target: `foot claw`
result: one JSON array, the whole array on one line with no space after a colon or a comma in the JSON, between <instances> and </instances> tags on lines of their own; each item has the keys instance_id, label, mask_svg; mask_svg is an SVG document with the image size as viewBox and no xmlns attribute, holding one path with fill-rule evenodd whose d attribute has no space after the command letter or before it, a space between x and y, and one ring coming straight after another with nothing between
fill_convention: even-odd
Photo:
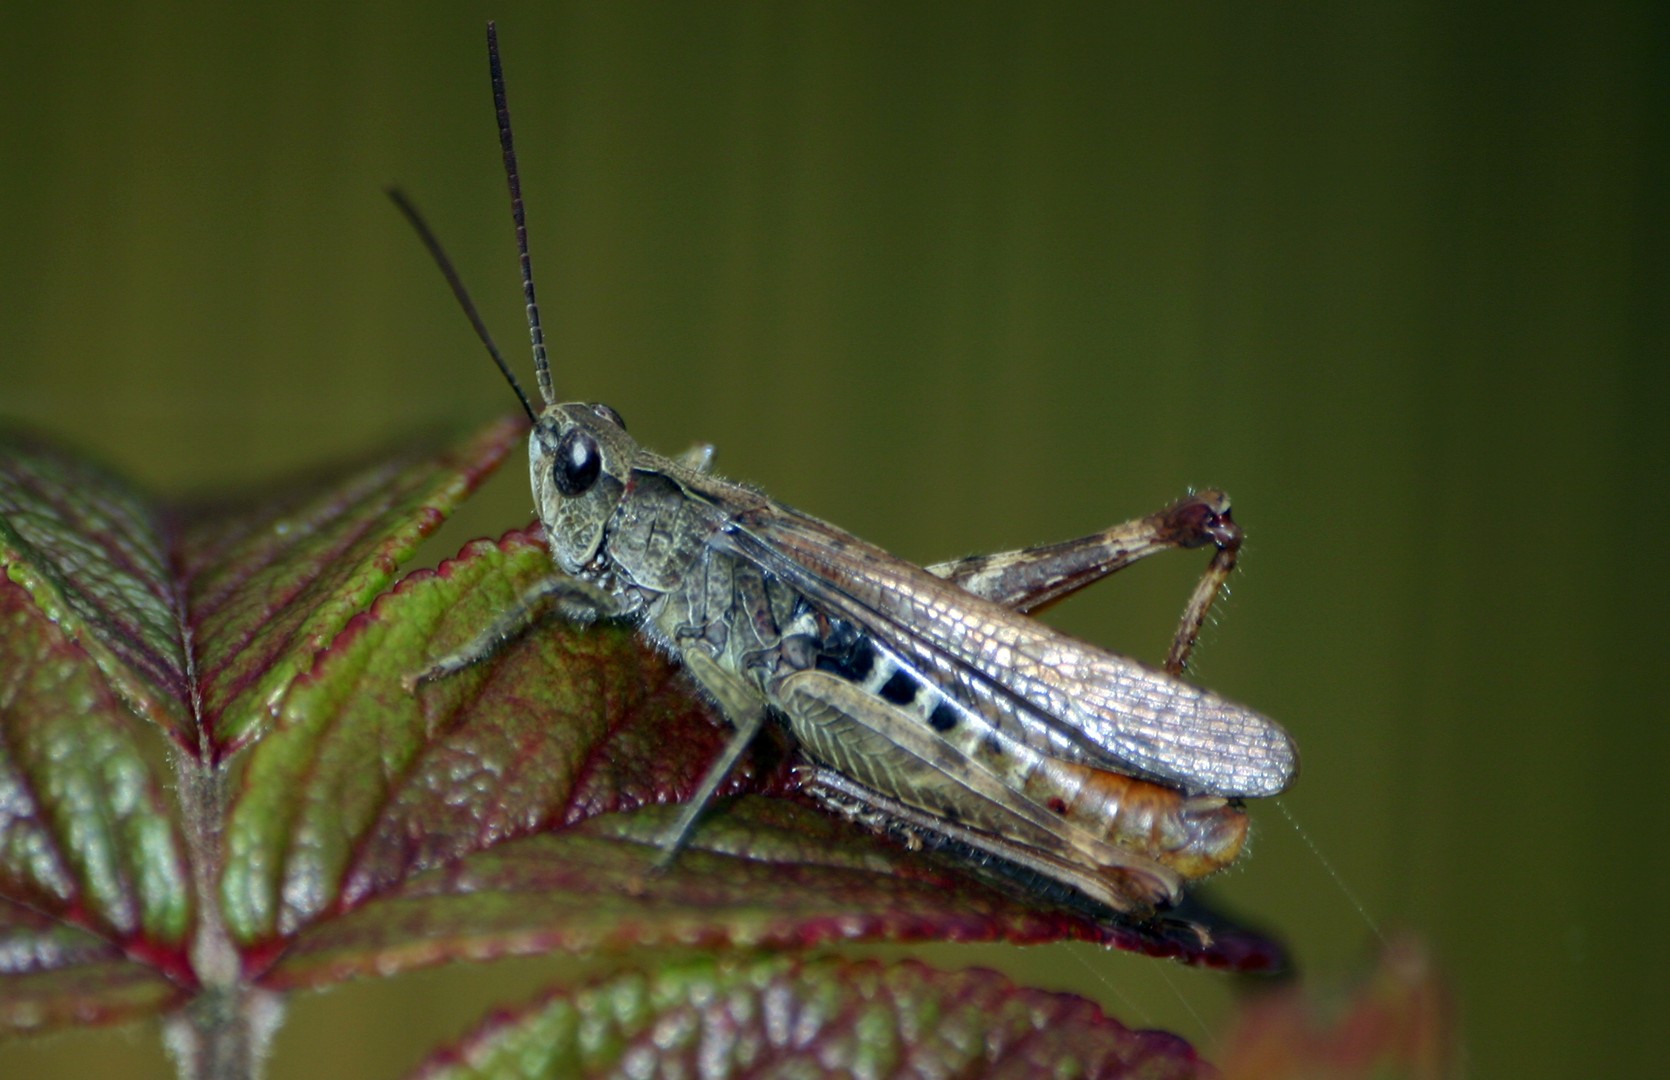
<instances>
[{"instance_id":1,"label":"foot claw","mask_svg":"<svg viewBox=\"0 0 1670 1080\"><path fill-rule=\"evenodd\" d=\"M409 673L401 677L400 683L403 690L408 694L415 694L422 685L437 678L441 673L439 667L432 667L421 672Z\"/></svg>"}]
</instances>

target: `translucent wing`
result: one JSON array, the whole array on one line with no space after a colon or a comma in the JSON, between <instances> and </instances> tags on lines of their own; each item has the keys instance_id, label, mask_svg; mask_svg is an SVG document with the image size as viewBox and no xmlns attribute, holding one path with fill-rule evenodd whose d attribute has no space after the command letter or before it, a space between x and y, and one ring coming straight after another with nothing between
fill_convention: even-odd
<instances>
[{"instance_id":1,"label":"translucent wing","mask_svg":"<svg viewBox=\"0 0 1670 1080\"><path fill-rule=\"evenodd\" d=\"M1268 796L1283 790L1296 774L1297 752L1282 727L1256 712L1141 663L1075 639L968 592L820 520L776 504L736 505L714 542L773 572L833 615L863 627L905 655L993 723L1046 753L1156 779L1191 792L1233 797Z\"/></svg>"}]
</instances>

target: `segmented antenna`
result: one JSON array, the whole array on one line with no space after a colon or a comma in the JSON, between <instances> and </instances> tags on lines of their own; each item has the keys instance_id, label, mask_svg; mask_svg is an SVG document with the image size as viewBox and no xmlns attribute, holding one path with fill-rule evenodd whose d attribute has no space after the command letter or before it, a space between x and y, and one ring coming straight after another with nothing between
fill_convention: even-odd
<instances>
[{"instance_id":1,"label":"segmented antenna","mask_svg":"<svg viewBox=\"0 0 1670 1080\"><path fill-rule=\"evenodd\" d=\"M498 127L520 259L523 288L537 380L541 395L547 405L556 403L532 275L525 220L525 216L501 62L498 47L495 22L489 21L487 25L490 71Z\"/></svg>"},{"instance_id":2,"label":"segmented antenna","mask_svg":"<svg viewBox=\"0 0 1670 1080\"><path fill-rule=\"evenodd\" d=\"M458 302L495 363L521 402L531 421L537 422L537 415L528 398L497 347L462 281L438 240L422 215L398 187L390 186L384 190L412 226L442 273Z\"/></svg>"}]
</instances>

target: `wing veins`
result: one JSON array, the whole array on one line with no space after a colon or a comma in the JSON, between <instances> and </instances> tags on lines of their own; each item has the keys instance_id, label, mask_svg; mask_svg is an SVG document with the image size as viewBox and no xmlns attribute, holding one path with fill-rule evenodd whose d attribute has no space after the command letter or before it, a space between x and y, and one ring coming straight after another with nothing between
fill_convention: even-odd
<instances>
[{"instance_id":1,"label":"wing veins","mask_svg":"<svg viewBox=\"0 0 1670 1080\"><path fill-rule=\"evenodd\" d=\"M1184 786L1188 790L1230 796L1270 795L1286 786L1295 766L1291 741L1277 725L1256 713L1130 659L1084 643L968 592L819 520L779 505L756 505L732 516L725 535L727 543L840 615L878 632L883 639L941 676L957 676L968 690L981 687L1022 709L1055 745L1041 745L1025 724L1019 737L1038 750ZM991 697L964 703L989 717L1001 709ZM1063 678L1078 690L1072 694L1060 686ZM1036 674L1046 668L1056 673L1054 680ZM850 583L862 584L870 595L860 595Z\"/></svg>"}]
</instances>

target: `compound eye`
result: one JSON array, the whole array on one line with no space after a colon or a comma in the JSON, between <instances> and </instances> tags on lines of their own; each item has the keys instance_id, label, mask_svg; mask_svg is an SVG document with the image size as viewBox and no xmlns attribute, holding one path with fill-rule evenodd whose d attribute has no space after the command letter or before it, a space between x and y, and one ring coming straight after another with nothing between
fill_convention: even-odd
<instances>
[{"instance_id":1,"label":"compound eye","mask_svg":"<svg viewBox=\"0 0 1670 1080\"><path fill-rule=\"evenodd\" d=\"M571 497L581 495L592 487L601 472L601 454L593 437L581 428L573 428L560 439L556 448L551 469L552 481L561 495Z\"/></svg>"}]
</instances>

